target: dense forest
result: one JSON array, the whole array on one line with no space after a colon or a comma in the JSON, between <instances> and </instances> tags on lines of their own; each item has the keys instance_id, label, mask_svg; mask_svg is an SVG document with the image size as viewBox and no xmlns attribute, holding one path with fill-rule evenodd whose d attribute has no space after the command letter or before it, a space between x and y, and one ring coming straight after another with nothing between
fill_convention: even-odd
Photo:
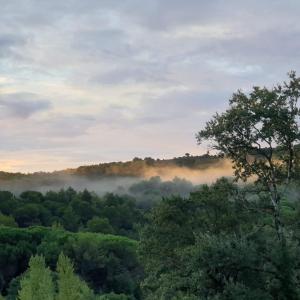
<instances>
[{"instance_id":1,"label":"dense forest","mask_svg":"<svg viewBox=\"0 0 300 300\"><path fill-rule=\"evenodd\" d=\"M189 181L177 178L172 181L164 181L156 177L133 183L124 191L100 195L92 191L69 188L45 192L31 191L16 193L0 191L0 288L3 297L8 300L51 299L83 299L130 300L139 299L194 300L198 299L215 300L289 300L300 299L300 200L299 151L297 146L300 140L298 121L300 114L297 104L300 93L300 80L292 71L289 75L289 81L270 89L256 87L248 94L239 91L231 97L228 109L224 113L215 115L197 135L198 143L209 140L219 155L193 158L187 155L176 162L185 166L189 163L200 172L199 161L221 160L225 157L232 162L235 177L229 178L221 177L211 184L194 185ZM104 164L69 171L92 176L133 174L130 166L136 165L175 163L135 159L132 163ZM29 176L18 174L14 176Z\"/></svg>"}]
</instances>

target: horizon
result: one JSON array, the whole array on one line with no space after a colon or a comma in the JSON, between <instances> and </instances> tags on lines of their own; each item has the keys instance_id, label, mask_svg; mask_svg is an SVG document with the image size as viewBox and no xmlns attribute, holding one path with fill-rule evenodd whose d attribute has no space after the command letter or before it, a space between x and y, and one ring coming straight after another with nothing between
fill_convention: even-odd
<instances>
[{"instance_id":1,"label":"horizon","mask_svg":"<svg viewBox=\"0 0 300 300\"><path fill-rule=\"evenodd\" d=\"M75 0L64 2L58 0L48 1L30 0L26 1L0 0L1 9L0 30L0 137L2 141L0 151L0 171L29 173L42 171L47 172L103 162L127 161L135 157L173 157L187 152L197 156L206 153L208 144L197 146L195 135L215 113L224 111L232 94L240 88L247 92L253 86L271 86L286 79L287 72L300 70L299 48L300 44L300 2L288 1L218 1L207 2L195 0L184 1L134 0L120 1L94 0L86 2Z\"/></svg>"}]
</instances>

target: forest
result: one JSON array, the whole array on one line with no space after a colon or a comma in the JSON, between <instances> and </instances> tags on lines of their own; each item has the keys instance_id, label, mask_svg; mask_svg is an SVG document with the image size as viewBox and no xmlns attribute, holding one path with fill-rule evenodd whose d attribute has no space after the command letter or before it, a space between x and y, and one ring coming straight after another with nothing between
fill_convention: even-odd
<instances>
[{"instance_id":1,"label":"forest","mask_svg":"<svg viewBox=\"0 0 300 300\"><path fill-rule=\"evenodd\" d=\"M300 300L300 230L299 121L300 113L297 102L300 96L300 81L295 72L290 72L288 81L270 88L254 87L250 93L237 92L233 94L227 110L223 113L214 115L196 135L198 143L209 142L217 154L196 159L187 155L176 163L185 165L189 163L200 172L199 160L217 160L226 159L231 161L234 173L233 177L221 177L209 184L193 184L187 180L177 178L168 182L156 177L131 183L128 189L113 193L98 194L86 189L66 188L44 192L29 190L18 193L7 190L0 190L0 287L2 298L7 300L76 299L129 300L151 299L174 300L280 300ZM116 163L117 168L107 164L75 169L72 173L87 173L91 176L107 173L111 175L127 175L133 172L125 163ZM139 165L171 163L148 160L136 159L132 162Z\"/></svg>"}]
</instances>

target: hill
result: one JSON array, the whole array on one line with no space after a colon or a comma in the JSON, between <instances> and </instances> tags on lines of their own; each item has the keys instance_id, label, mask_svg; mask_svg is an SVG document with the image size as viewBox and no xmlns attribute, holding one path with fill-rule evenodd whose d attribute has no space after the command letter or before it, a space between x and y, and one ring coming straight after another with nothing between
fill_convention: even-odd
<instances>
[{"instance_id":1,"label":"hill","mask_svg":"<svg viewBox=\"0 0 300 300\"><path fill-rule=\"evenodd\" d=\"M99 193L114 191L121 189L126 190L133 184L142 180L154 177L159 177L164 181L172 180L177 177L185 179L195 184L214 181L217 177L224 176L230 176L232 172L230 165L222 156L209 155L193 156L187 153L185 156L168 159L155 159L148 157L143 159L135 157L132 161L103 163L93 165L81 166L77 168L51 172L39 172L27 174L17 173L0 172L0 185L2 190L8 190L19 193L25 190L33 190L46 191L50 189L57 190L71 186L79 191L85 188L93 190Z\"/></svg>"}]
</instances>

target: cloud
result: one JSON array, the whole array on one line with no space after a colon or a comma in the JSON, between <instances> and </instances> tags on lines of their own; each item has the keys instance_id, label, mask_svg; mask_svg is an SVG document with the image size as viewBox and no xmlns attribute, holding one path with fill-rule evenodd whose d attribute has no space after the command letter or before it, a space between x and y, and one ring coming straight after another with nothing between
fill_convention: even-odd
<instances>
[{"instance_id":1,"label":"cloud","mask_svg":"<svg viewBox=\"0 0 300 300\"><path fill-rule=\"evenodd\" d=\"M36 94L24 93L15 93L13 94L0 95L0 102L1 114L4 119L8 115L14 117L25 119L39 112L51 109L51 105L50 101L46 100L39 99Z\"/></svg>"},{"instance_id":2,"label":"cloud","mask_svg":"<svg viewBox=\"0 0 300 300\"><path fill-rule=\"evenodd\" d=\"M20 56L18 53L17 49L19 49L23 47L26 43L26 41L25 37L20 36L13 34L1 34L1 31L0 34L0 58L3 58L12 57L16 59Z\"/></svg>"},{"instance_id":3,"label":"cloud","mask_svg":"<svg viewBox=\"0 0 300 300\"><path fill-rule=\"evenodd\" d=\"M50 113L42 118L30 118L25 120L21 118L12 120L8 119L1 119L0 124L2 131L0 131L0 138L6 142L2 144L2 149L13 151L15 149L44 149L63 148L67 146L73 146L82 140L82 138L95 123L95 119L93 117L79 114L73 115L58 115Z\"/></svg>"},{"instance_id":4,"label":"cloud","mask_svg":"<svg viewBox=\"0 0 300 300\"><path fill-rule=\"evenodd\" d=\"M254 85L272 85L286 78L285 74L291 69L299 70L300 25L299 21L300 3L294 0L278 1L256 0L252 1L146 0L102 0L78 1L0 0L1 11L0 26L0 118L0 137L3 142L3 155L9 156L9 161L26 160L24 170L31 164L40 169L54 167L56 159L62 167L91 161L128 159L135 156L175 156L188 151L198 153L205 150L197 148L194 135L215 111L221 111L226 108L230 95L239 88L247 90ZM34 151L40 152L39 159L34 162Z\"/></svg>"}]
</instances>

